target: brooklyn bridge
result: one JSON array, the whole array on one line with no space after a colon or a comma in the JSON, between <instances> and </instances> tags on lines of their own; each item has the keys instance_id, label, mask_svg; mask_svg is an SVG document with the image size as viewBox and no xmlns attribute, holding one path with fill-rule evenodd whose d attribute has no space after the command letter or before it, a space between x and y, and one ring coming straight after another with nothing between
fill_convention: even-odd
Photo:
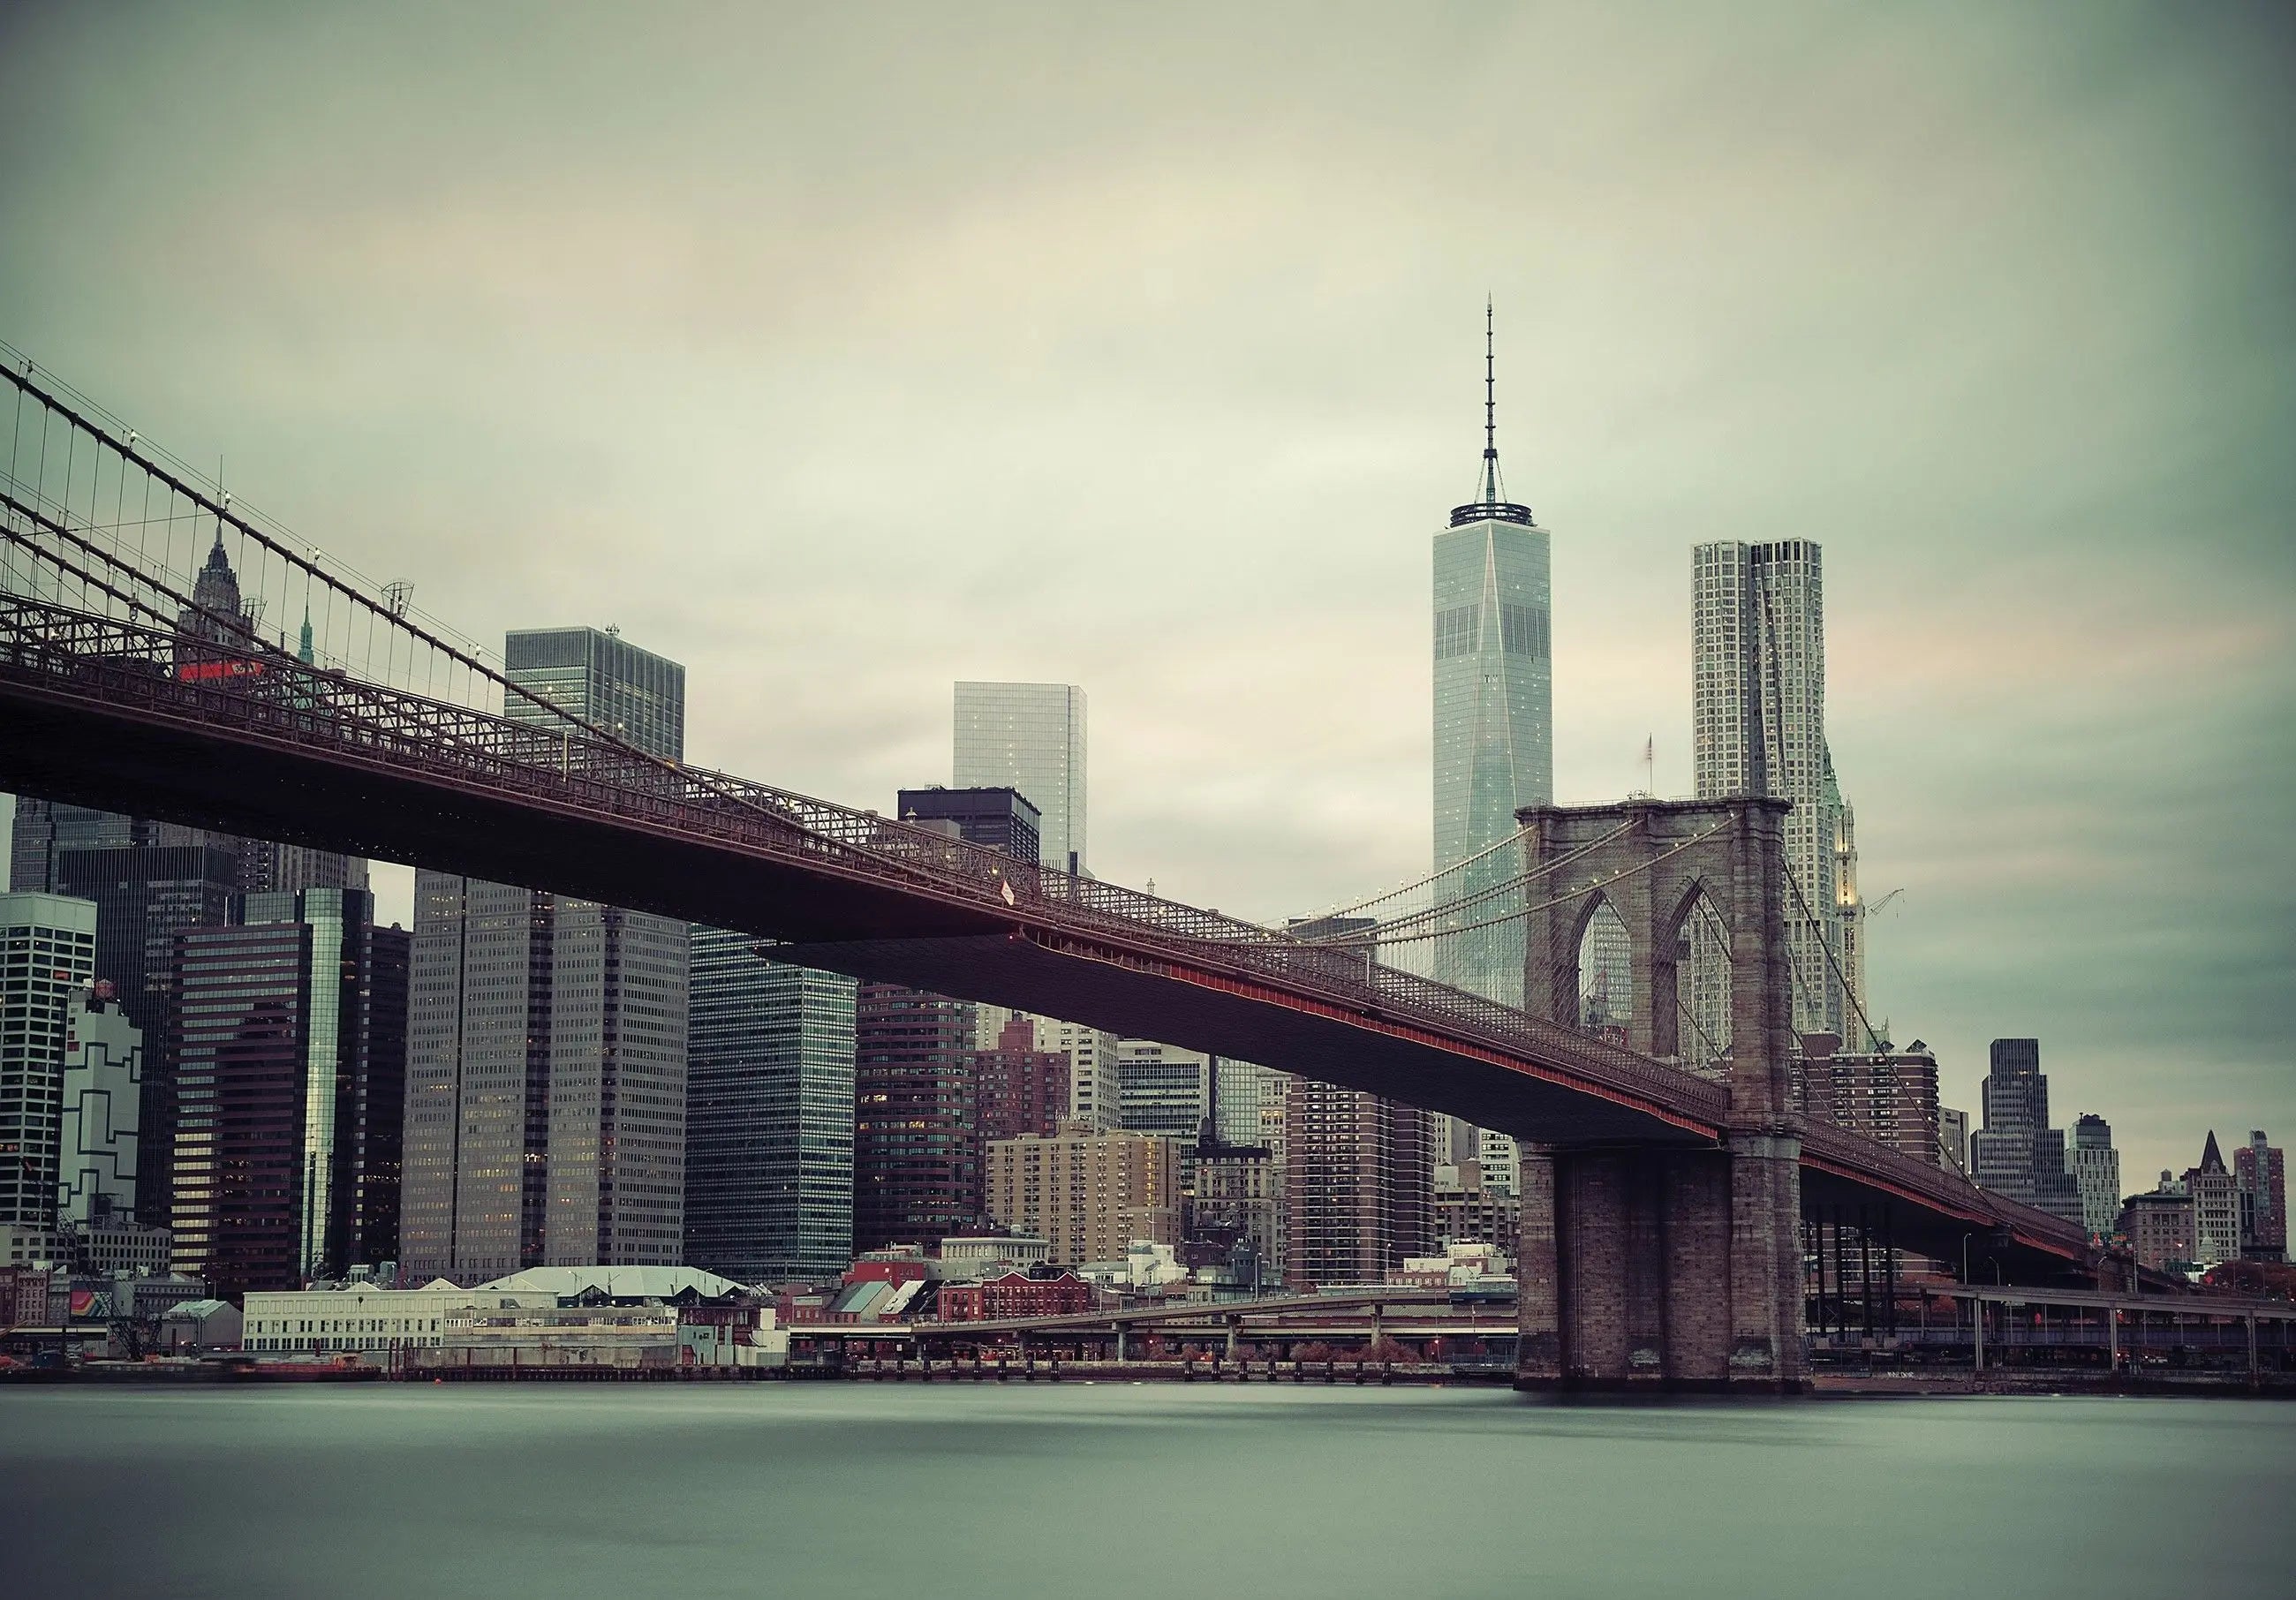
<instances>
[{"instance_id":1,"label":"brooklyn bridge","mask_svg":"<svg viewBox=\"0 0 2296 1600\"><path fill-rule=\"evenodd\" d=\"M2004 1283L2073 1285L2093 1268L2081 1228L1798 1109L1780 853L1784 801L1756 797L1525 810L1502 915L1521 922L1526 958L1520 1008L1406 968L1396 941L1468 939L1493 915L1488 889L1415 911L1409 933L1360 918L1276 929L1044 866L876 815L654 757L513 683L475 646L412 605L407 585L369 581L242 505L49 375L21 362L7 371L14 412L0 589L0 786L37 796L558 891L754 934L790 962L1068 1019L1370 1091L1514 1136L1524 1146L1518 1381L1528 1387L1629 1384L1795 1389L1805 1383L1805 1227L1820 1218L1940 1259L1972 1259ZM1689 1065L1674 1039L1675 961L1685 920L1702 906L1718 918L1728 950L1730 1050L1718 1070ZM1622 1046L1578 1027L1580 936L1599 904L1620 910L1634 942L1632 1030ZM221 562L245 595L228 608L201 599L199 572Z\"/></svg>"}]
</instances>

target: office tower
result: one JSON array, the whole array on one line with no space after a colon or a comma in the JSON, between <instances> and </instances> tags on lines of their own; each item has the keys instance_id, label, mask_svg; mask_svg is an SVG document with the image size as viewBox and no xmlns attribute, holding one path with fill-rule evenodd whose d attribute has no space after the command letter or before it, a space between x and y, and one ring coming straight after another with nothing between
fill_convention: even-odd
<instances>
[{"instance_id":1,"label":"office tower","mask_svg":"<svg viewBox=\"0 0 2296 1600\"><path fill-rule=\"evenodd\" d=\"M749 1284L833 1277L852 1261L855 1187L856 981L764 959L754 936L697 926L693 931L685 1140L685 1262Z\"/></svg>"},{"instance_id":2,"label":"office tower","mask_svg":"<svg viewBox=\"0 0 2296 1600\"><path fill-rule=\"evenodd\" d=\"M388 1054L404 1025L376 1008L393 1005L394 981L377 985L371 898L362 890L315 889L247 897L242 921L219 928L189 928L177 938L177 1119L173 1220L176 1268L205 1279L217 1296L299 1287L315 1277L339 1276L351 1262L363 1217L388 1202L373 1191L390 1181L397 1128L383 1108L404 1068ZM385 962L397 963L401 941L386 940Z\"/></svg>"},{"instance_id":3,"label":"office tower","mask_svg":"<svg viewBox=\"0 0 2296 1600\"><path fill-rule=\"evenodd\" d=\"M1553 734L1549 533L1537 524L1530 507L1506 499L1496 446L1495 366L1489 310L1487 305L1485 446L1476 499L1451 510L1448 527L1435 536L1432 555L1433 728L1433 859L1438 871L1476 858L1456 875L1453 896L1490 890L1520 874L1517 853L1495 848L1518 833L1516 811L1553 800ZM1464 988L1520 1006L1524 942L1520 921L1505 921L1456 934L1456 980ZM1496 900L1470 920L1487 921Z\"/></svg>"},{"instance_id":4,"label":"office tower","mask_svg":"<svg viewBox=\"0 0 2296 1600\"><path fill-rule=\"evenodd\" d=\"M1272 1288L1284 1280L1285 1219L1281 1156L1255 1142L1197 1152L1194 1166L1194 1194L1189 1204L1188 1236L1193 1241L1239 1240L1250 1249L1252 1286Z\"/></svg>"},{"instance_id":5,"label":"office tower","mask_svg":"<svg viewBox=\"0 0 2296 1600\"><path fill-rule=\"evenodd\" d=\"M282 891L308 887L366 889L370 866L364 858L136 817L29 797L19 797L11 840L12 884L24 891L61 892L61 856L73 850L212 846L234 859L234 887L242 892Z\"/></svg>"},{"instance_id":6,"label":"office tower","mask_svg":"<svg viewBox=\"0 0 2296 1600\"><path fill-rule=\"evenodd\" d=\"M1941 1145L1937 1061L1926 1045L1918 1039L1902 1051L1887 1047L1874 1051L1838 1054L1807 1063L1806 1092L1808 1114L1850 1128L1920 1161L1934 1160Z\"/></svg>"},{"instance_id":7,"label":"office tower","mask_svg":"<svg viewBox=\"0 0 2296 1600\"><path fill-rule=\"evenodd\" d=\"M1042 820L1039 809L1014 787L952 788L935 787L900 790L898 794L897 814L901 821L950 829L958 838L997 850L1029 865L1038 864Z\"/></svg>"},{"instance_id":8,"label":"office tower","mask_svg":"<svg viewBox=\"0 0 2296 1600\"><path fill-rule=\"evenodd\" d=\"M613 628L566 628L510 631L504 638L505 676L511 683L570 716L650 754L682 761L685 690L684 665L629 644ZM504 697L504 714L509 719L558 729L560 719L519 694Z\"/></svg>"},{"instance_id":9,"label":"office tower","mask_svg":"<svg viewBox=\"0 0 2296 1600\"><path fill-rule=\"evenodd\" d=\"M124 1011L141 1033L144 1045L137 1217L150 1226L171 1224L176 1095L177 1002L175 956L178 937L193 928L223 926L242 886L242 858L227 841L209 837L196 842L60 849L53 856L53 879L62 890L96 903L97 972L113 982Z\"/></svg>"},{"instance_id":10,"label":"office tower","mask_svg":"<svg viewBox=\"0 0 2296 1600\"><path fill-rule=\"evenodd\" d=\"M2195 1263L2194 1204L2185 1186L2163 1169L2155 1190L2128 1197L2118 1219L2118 1231L2126 1237L2140 1266L2157 1270L2182 1270Z\"/></svg>"},{"instance_id":11,"label":"office tower","mask_svg":"<svg viewBox=\"0 0 2296 1600\"><path fill-rule=\"evenodd\" d=\"M2201 1164L2184 1172L2181 1183L2192 1203L2194 1260L2205 1268L2235 1258L2240 1254L2239 1196L2236 1180L2224 1161L2213 1130L2209 1131Z\"/></svg>"},{"instance_id":12,"label":"office tower","mask_svg":"<svg viewBox=\"0 0 2296 1600\"><path fill-rule=\"evenodd\" d=\"M377 927L372 924L372 898L365 898L367 960L365 977L364 1067L350 1085L348 1177L350 1211L347 1249L349 1264L379 1268L399 1259L404 1171L404 1131L411 997L412 931L398 926Z\"/></svg>"},{"instance_id":13,"label":"office tower","mask_svg":"<svg viewBox=\"0 0 2296 1600\"><path fill-rule=\"evenodd\" d=\"M443 874L417 873L402 1212L402 1259L413 1276L499 1276L537 1265L676 1265L682 1252L689 949L685 923L593 902Z\"/></svg>"},{"instance_id":14,"label":"office tower","mask_svg":"<svg viewBox=\"0 0 2296 1600\"><path fill-rule=\"evenodd\" d=\"M1049 1260L1059 1266L1120 1260L1135 1239L1170 1244L1177 1241L1178 1143L1164 1137L1122 1131L1103 1134L1071 1124L1054 1136L1027 1135L988 1145L987 1210L992 1222L1021 1235L1044 1238L1050 1245Z\"/></svg>"},{"instance_id":15,"label":"office tower","mask_svg":"<svg viewBox=\"0 0 2296 1600\"><path fill-rule=\"evenodd\" d=\"M1254 1148L1261 1145L1261 1105L1271 1071L1256 1063L1214 1057L1211 1086L1214 1092L1211 1134L1215 1144L1228 1147Z\"/></svg>"},{"instance_id":16,"label":"office tower","mask_svg":"<svg viewBox=\"0 0 2296 1600\"><path fill-rule=\"evenodd\" d=\"M316 888L366 891L369 887L369 862L364 858L308 847L255 840L235 840L242 860L241 879L244 890L249 893L291 892ZM221 841L230 836L216 835Z\"/></svg>"},{"instance_id":17,"label":"office tower","mask_svg":"<svg viewBox=\"0 0 2296 1600\"><path fill-rule=\"evenodd\" d=\"M1069 1059L1063 1053L1037 1049L1034 1027L1028 1017L1013 1016L992 1047L974 1050L972 1070L976 1079L981 1137L991 1141L1033 1134L1050 1136L1070 1120Z\"/></svg>"},{"instance_id":18,"label":"office tower","mask_svg":"<svg viewBox=\"0 0 2296 1600\"><path fill-rule=\"evenodd\" d=\"M75 997L67 1009L60 1117L59 1182L55 1208L59 1227L84 1227L102 1218L131 1217L136 1208L143 1066L143 1038L119 1004L109 981L101 980Z\"/></svg>"},{"instance_id":19,"label":"office tower","mask_svg":"<svg viewBox=\"0 0 2296 1600\"><path fill-rule=\"evenodd\" d=\"M2067 1164L2063 1130L2049 1127L2047 1079L2040 1072L2038 1039L2005 1038L1990 1043L1990 1073L1981 1084L1983 1127L1971 1137L1972 1177L1980 1186L2077 1223L2083 1219L2080 1191Z\"/></svg>"},{"instance_id":20,"label":"office tower","mask_svg":"<svg viewBox=\"0 0 2296 1600\"><path fill-rule=\"evenodd\" d=\"M1120 1126L1127 1131L1160 1135L1193 1146L1203 1131L1210 1110L1215 1058L1206 1054L1144 1040L1125 1039L1119 1046Z\"/></svg>"},{"instance_id":21,"label":"office tower","mask_svg":"<svg viewBox=\"0 0 2296 1600\"><path fill-rule=\"evenodd\" d=\"M72 1010L94 977L97 907L87 901L45 893L0 894L0 1225L53 1234L56 1219L63 1073Z\"/></svg>"},{"instance_id":22,"label":"office tower","mask_svg":"<svg viewBox=\"0 0 2296 1600\"><path fill-rule=\"evenodd\" d=\"M1794 802L1784 825L1785 917L1796 1030L1861 1044L1858 948L1864 911L1855 882L1854 828L1841 797L1827 749L1822 551L1814 540L1792 539L1766 544L1707 543L1693 550L1693 759L1696 794L1702 800L1745 794L1778 796ZM1712 958L1709 946L1698 953L1702 964Z\"/></svg>"},{"instance_id":23,"label":"office tower","mask_svg":"<svg viewBox=\"0 0 2296 1600\"><path fill-rule=\"evenodd\" d=\"M1426 1254L1432 1248L1431 1131L1428 1112L1368 1094L1294 1077L1283 1114L1286 1281L1300 1285L1379 1283L1407 1257Z\"/></svg>"},{"instance_id":24,"label":"office tower","mask_svg":"<svg viewBox=\"0 0 2296 1600\"><path fill-rule=\"evenodd\" d=\"M2239 1204L2242 1253L2251 1259L2272 1261L2285 1259L2287 1234L2284 1155L2283 1149L2270 1145L2263 1130L2252 1130L2247 1143L2234 1150L2234 1167Z\"/></svg>"},{"instance_id":25,"label":"office tower","mask_svg":"<svg viewBox=\"0 0 2296 1600\"><path fill-rule=\"evenodd\" d=\"M2070 1160L2080 1202L2082 1225L2090 1235L2107 1238L2114 1232L2120 1210L2121 1194L2118 1151L2113 1147L2111 1126L2103 1117L2086 1112L2078 1118L2073 1128Z\"/></svg>"},{"instance_id":26,"label":"office tower","mask_svg":"<svg viewBox=\"0 0 2296 1600\"><path fill-rule=\"evenodd\" d=\"M1937 1155L1939 1164L1948 1169L1965 1176L1969 1175L1969 1119L1967 1112L1939 1105L1939 1134Z\"/></svg>"},{"instance_id":27,"label":"office tower","mask_svg":"<svg viewBox=\"0 0 2296 1600\"><path fill-rule=\"evenodd\" d=\"M891 984L862 983L857 1001L854 1230L856 1249L866 1251L897 1242L919 1243L979 1230L983 1216L982 1160L971 1004Z\"/></svg>"},{"instance_id":28,"label":"office tower","mask_svg":"<svg viewBox=\"0 0 2296 1600\"><path fill-rule=\"evenodd\" d=\"M690 934L685 923L565 896L423 870L416 874L401 1252L406 1274L478 1279L538 1265L677 1265L682 1255ZM505 639L506 677L565 713L666 760L683 760L684 668L604 630L565 628L512 632ZM551 713L513 693L504 702L511 719L556 726Z\"/></svg>"},{"instance_id":29,"label":"office tower","mask_svg":"<svg viewBox=\"0 0 2296 1600\"><path fill-rule=\"evenodd\" d=\"M955 686L954 784L961 788L1010 787L1023 795L1040 813L1038 859L1046 866L1073 872L1083 872L1086 857L1086 695L1081 688L1068 685L959 682Z\"/></svg>"},{"instance_id":30,"label":"office tower","mask_svg":"<svg viewBox=\"0 0 2296 1600\"><path fill-rule=\"evenodd\" d=\"M1520 1148L1515 1138L1489 1129L1478 1129L1478 1161L1485 1190L1514 1196L1520 1191Z\"/></svg>"},{"instance_id":31,"label":"office tower","mask_svg":"<svg viewBox=\"0 0 2296 1600\"><path fill-rule=\"evenodd\" d=\"M1283 1160L1287 1234L1284 1256L1287 1281L1296 1284L1375 1281L1406 1256L1427 1253L1434 1237L1431 1199L1439 1138L1438 1121L1431 1113L1366 1093L1274 1073L1284 1084L1280 1103L1263 1102L1263 1139ZM1286 931L1301 939L1360 938L1377 929L1376 922L1365 916L1292 919ZM1454 1119L1441 1130L1446 1147L1479 1155L1484 1130Z\"/></svg>"},{"instance_id":32,"label":"office tower","mask_svg":"<svg viewBox=\"0 0 2296 1600\"><path fill-rule=\"evenodd\" d=\"M1037 1017L1033 1020L1037 1049L1057 1051L1067 1058L1070 1097L1068 1120L1087 1124L1103 1132L1120 1128L1120 1094L1119 1038L1110 1031L1079 1024Z\"/></svg>"},{"instance_id":33,"label":"office tower","mask_svg":"<svg viewBox=\"0 0 2296 1600\"><path fill-rule=\"evenodd\" d=\"M55 874L57 853L64 849L119 848L163 842L196 842L196 839L160 839L168 825L31 796L18 796L11 831L11 892L62 893ZM176 833L196 836L198 830L173 829Z\"/></svg>"},{"instance_id":34,"label":"office tower","mask_svg":"<svg viewBox=\"0 0 2296 1600\"><path fill-rule=\"evenodd\" d=\"M978 1008L971 1003L890 984L863 984L857 1005L855 1139L855 1228L857 1247L866 1251L894 1242L921 1243L978 1229L984 1212L982 1063L997 1053L980 1049ZM921 805L936 814L918 825L939 827L1022 861L1051 836L1036 832L1062 823L1008 779L967 780L960 771L958 790L901 790L896 808L905 817ZM1026 765L1043 753L1022 717L1005 730ZM959 685L958 749L961 767L968 747L965 712L968 685ZM997 1044L1022 1038L1008 1012ZM1078 725L1080 816L1081 705ZM999 691L1032 686L988 685Z\"/></svg>"}]
</instances>

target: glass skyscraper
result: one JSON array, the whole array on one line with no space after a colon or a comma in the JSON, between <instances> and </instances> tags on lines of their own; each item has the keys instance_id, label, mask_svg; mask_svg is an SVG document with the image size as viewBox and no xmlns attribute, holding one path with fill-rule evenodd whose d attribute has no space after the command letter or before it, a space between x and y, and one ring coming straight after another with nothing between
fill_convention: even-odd
<instances>
[{"instance_id":1,"label":"glass skyscraper","mask_svg":"<svg viewBox=\"0 0 2296 1600\"><path fill-rule=\"evenodd\" d=\"M1536 523L1531 508L1505 499L1496 446L1494 386L1487 325L1486 444L1477 499L1455 508L1433 546L1433 854L1439 872L1476 856L1517 833L1517 808L1553 803L1553 734L1549 533ZM1507 920L1454 935L1442 978L1509 1005L1521 1005L1524 940L1520 921ZM1500 849L1458 874L1447 898L1475 894L1520 874L1517 855ZM1462 914L1462 923L1491 923L1509 907L1493 900Z\"/></svg>"},{"instance_id":2,"label":"glass skyscraper","mask_svg":"<svg viewBox=\"0 0 2296 1600\"><path fill-rule=\"evenodd\" d=\"M403 972L407 937L402 931L373 929L371 899L364 890L314 889L247 896L242 921L231 926L186 929L177 939L176 990L181 1002L173 1220L176 1266L207 1280L221 1293L299 1288L314 1277L337 1275L362 1254L391 1243L371 1221L395 1202L398 1181L398 1121L385 1109L398 1103L403 1024L391 1012L405 1002L401 981L376 981L377 964Z\"/></svg>"},{"instance_id":3,"label":"glass skyscraper","mask_svg":"<svg viewBox=\"0 0 2296 1600\"><path fill-rule=\"evenodd\" d=\"M683 1256L689 934L685 923L565 896L424 870L416 874L402 1233L403 1267L414 1276L492 1276L535 1265L677 1265ZM567 711L660 758L683 759L684 669L604 631L572 628L514 632L506 638L507 677ZM513 719L547 721L548 713L512 695L505 710Z\"/></svg>"},{"instance_id":4,"label":"glass skyscraper","mask_svg":"<svg viewBox=\"0 0 2296 1600\"><path fill-rule=\"evenodd\" d=\"M954 785L959 788L1013 787L1040 812L1038 860L1049 866L1079 872L1086 862L1086 696L1082 688L1068 685L959 681L955 686Z\"/></svg>"},{"instance_id":5,"label":"glass skyscraper","mask_svg":"<svg viewBox=\"0 0 2296 1600\"><path fill-rule=\"evenodd\" d=\"M685 1262L749 1284L825 1278L840 1273L851 1261L853 1236L856 981L760 958L754 936L697 926L693 931L686 1113Z\"/></svg>"},{"instance_id":6,"label":"glass skyscraper","mask_svg":"<svg viewBox=\"0 0 2296 1600\"><path fill-rule=\"evenodd\" d=\"M511 631L504 639L505 676L513 683L578 718L654 754L682 760L685 703L685 667L627 643L614 630L575 628ZM507 695L504 713L512 721L553 724L548 713L517 695Z\"/></svg>"}]
</instances>

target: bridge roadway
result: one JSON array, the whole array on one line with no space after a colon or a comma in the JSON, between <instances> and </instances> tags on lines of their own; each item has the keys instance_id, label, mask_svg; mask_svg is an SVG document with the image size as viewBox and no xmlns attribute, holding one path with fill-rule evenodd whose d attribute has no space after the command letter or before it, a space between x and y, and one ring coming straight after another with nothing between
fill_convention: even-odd
<instances>
[{"instance_id":1,"label":"bridge roadway","mask_svg":"<svg viewBox=\"0 0 2296 1600\"><path fill-rule=\"evenodd\" d=\"M491 716L298 662L280 651L199 644L202 661L241 660L247 669L177 676L180 636L10 595L0 598L0 787L67 801L545 889L758 935L791 961L1153 1038L1376 1093L1542 1144L1713 1146L1726 1126L1727 1087L1540 1017L1236 919L1004 857L928 830L647 756L612 741ZM2019 1276L2048 1275L2082 1259L2081 1231L1842 1128L1816 1122L1800 1132L1805 1199L1814 1204L1890 1206L1896 1243L1944 1258L1974 1236L1975 1253Z\"/></svg>"}]
</instances>

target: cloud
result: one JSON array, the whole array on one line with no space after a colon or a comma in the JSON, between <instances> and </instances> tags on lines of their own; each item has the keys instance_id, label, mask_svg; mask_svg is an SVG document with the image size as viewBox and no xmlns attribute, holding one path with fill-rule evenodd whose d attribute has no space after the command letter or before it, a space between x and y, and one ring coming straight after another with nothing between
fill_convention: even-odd
<instances>
[{"instance_id":1,"label":"cloud","mask_svg":"<svg viewBox=\"0 0 2296 1600\"><path fill-rule=\"evenodd\" d=\"M478 637L552 621L609 622L688 663L694 758L862 806L947 775L949 682L963 676L1075 680L1091 692L1095 864L1106 874L1263 917L1349 898L1422 868L1428 848L1427 539L1473 480L1482 295L1497 296L1507 482L1554 530L1558 793L1592 802L1638 785L1650 734L1660 791L1687 789L1688 546L1707 538L1816 537L1827 553L1831 733L1872 887L1909 890L1874 930L1875 1006L1945 1050L1951 1095L1966 1104L1993 1033L2040 1034L2060 1095L2114 1116L2140 1172L2221 1125L2296 1123L2280 1017L2296 966L2287 810L2296 619L2296 332L2292 26L2277 13L1732 8L1098 12L663 9L645 30L584 7L257 10L142 12L16 7L1 25L0 332L187 456L225 455L248 496Z\"/></svg>"}]
</instances>

